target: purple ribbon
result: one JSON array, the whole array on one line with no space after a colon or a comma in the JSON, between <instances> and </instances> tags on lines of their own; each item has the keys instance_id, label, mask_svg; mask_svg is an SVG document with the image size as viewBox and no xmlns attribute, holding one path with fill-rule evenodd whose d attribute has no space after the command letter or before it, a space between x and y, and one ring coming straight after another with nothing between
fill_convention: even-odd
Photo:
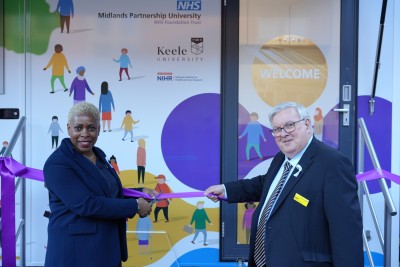
<instances>
[{"instance_id":1,"label":"purple ribbon","mask_svg":"<svg viewBox=\"0 0 400 267\"><path fill-rule=\"evenodd\" d=\"M32 180L44 182L43 171L25 166L10 157L0 157L1 190L1 199L2 217L1 221L2 237L2 266L12 267L16 267L16 234L15 223L15 177L21 177ZM177 198L181 198L204 197L204 192L187 192L183 193L166 193L157 195L157 199ZM138 197L138 198L142 197L148 199L152 199L152 197L146 193L131 189L123 188L123 192L124 196Z\"/></svg>"},{"instance_id":2,"label":"purple ribbon","mask_svg":"<svg viewBox=\"0 0 400 267\"><path fill-rule=\"evenodd\" d=\"M0 160L1 189L1 195L2 217L1 223L2 231L2 265L5 266L16 267L16 257L15 214L15 175L8 169L12 168L13 162L11 158L1 157Z\"/></svg>"},{"instance_id":3,"label":"purple ribbon","mask_svg":"<svg viewBox=\"0 0 400 267\"><path fill-rule=\"evenodd\" d=\"M356 175L357 180L360 181L374 180L376 179L385 178L390 180L398 184L400 184L400 176L394 174L389 172L382 169L375 169L377 170L372 170L367 172Z\"/></svg>"},{"instance_id":4,"label":"purple ribbon","mask_svg":"<svg viewBox=\"0 0 400 267\"><path fill-rule=\"evenodd\" d=\"M179 198L186 198L201 197L205 197L204 192L183 192L179 193L162 193L157 195L155 199L160 199ZM153 198L146 193L135 190L127 189L128 188L123 188L123 192L124 196L141 197L147 199L151 199Z\"/></svg>"},{"instance_id":5,"label":"purple ribbon","mask_svg":"<svg viewBox=\"0 0 400 267\"><path fill-rule=\"evenodd\" d=\"M44 180L43 171L37 169L26 167L20 163L9 157L0 157L1 190L1 195L2 217L1 223L2 229L2 266L16 267L16 260L15 211L15 177L20 177L43 182ZM398 184L400 184L400 176L391 173L381 169L377 169L356 175L357 181L372 180L382 178L389 179ZM180 193L165 193L157 195L156 199L181 198L204 197L204 192L182 192ZM153 198L146 193L131 189L123 188L123 193L125 196L138 197L149 199Z\"/></svg>"}]
</instances>

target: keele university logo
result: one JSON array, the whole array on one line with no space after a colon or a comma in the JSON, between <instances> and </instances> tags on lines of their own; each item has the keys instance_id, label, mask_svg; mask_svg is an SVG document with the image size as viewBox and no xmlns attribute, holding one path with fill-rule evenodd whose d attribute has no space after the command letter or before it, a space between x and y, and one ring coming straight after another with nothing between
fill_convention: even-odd
<instances>
[{"instance_id":1,"label":"keele university logo","mask_svg":"<svg viewBox=\"0 0 400 267\"><path fill-rule=\"evenodd\" d=\"M157 46L157 61L162 62L202 62L204 58L200 56L204 51L204 37L191 37L190 40L190 47L189 44L186 46L178 44L175 46L167 46L161 45Z\"/></svg>"},{"instance_id":2,"label":"keele university logo","mask_svg":"<svg viewBox=\"0 0 400 267\"><path fill-rule=\"evenodd\" d=\"M190 47L188 42L186 46L185 45L165 46L161 45L157 46L157 62L163 62L167 63L180 64L201 63L204 59L202 55L201 55L204 51L204 37L190 37ZM203 80L194 75L188 76L180 76L179 74L173 75L172 72L166 71L158 71L157 74L157 81L163 82L182 81L199 81Z\"/></svg>"}]
</instances>

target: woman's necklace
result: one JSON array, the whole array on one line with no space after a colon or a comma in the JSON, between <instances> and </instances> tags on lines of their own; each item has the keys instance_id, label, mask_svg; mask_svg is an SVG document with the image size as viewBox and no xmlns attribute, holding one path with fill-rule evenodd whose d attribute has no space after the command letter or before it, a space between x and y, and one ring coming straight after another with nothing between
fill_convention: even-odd
<instances>
[{"instance_id":1,"label":"woman's necklace","mask_svg":"<svg viewBox=\"0 0 400 267\"><path fill-rule=\"evenodd\" d=\"M91 159L93 159L95 155L93 151L90 152L93 153L89 156L87 156L84 154L82 155L91 161L93 160Z\"/></svg>"}]
</instances>

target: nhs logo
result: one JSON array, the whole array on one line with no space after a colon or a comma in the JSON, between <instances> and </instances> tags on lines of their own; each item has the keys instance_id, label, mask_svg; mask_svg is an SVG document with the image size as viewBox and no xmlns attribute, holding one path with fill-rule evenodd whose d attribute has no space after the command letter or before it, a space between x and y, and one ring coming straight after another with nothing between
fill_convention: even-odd
<instances>
[{"instance_id":1,"label":"nhs logo","mask_svg":"<svg viewBox=\"0 0 400 267\"><path fill-rule=\"evenodd\" d=\"M182 0L177 0L177 10L186 11L201 11L201 0L188 0L180 1Z\"/></svg>"}]
</instances>

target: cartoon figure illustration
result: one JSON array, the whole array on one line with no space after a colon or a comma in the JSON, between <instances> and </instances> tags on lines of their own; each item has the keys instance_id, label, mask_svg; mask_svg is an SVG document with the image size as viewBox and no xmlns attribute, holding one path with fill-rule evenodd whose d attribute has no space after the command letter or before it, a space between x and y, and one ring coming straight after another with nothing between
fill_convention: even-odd
<instances>
[{"instance_id":1,"label":"cartoon figure illustration","mask_svg":"<svg viewBox=\"0 0 400 267\"><path fill-rule=\"evenodd\" d=\"M109 160L110 165L112 166L117 173L119 175L120 175L120 171L117 163L116 158L114 155L112 155Z\"/></svg>"},{"instance_id":2,"label":"cartoon figure illustration","mask_svg":"<svg viewBox=\"0 0 400 267\"><path fill-rule=\"evenodd\" d=\"M9 144L9 142L7 141L3 141L2 145L3 145L1 150L0 152L0 156L3 156ZM12 158L12 155L9 156Z\"/></svg>"},{"instance_id":3,"label":"cartoon figure illustration","mask_svg":"<svg viewBox=\"0 0 400 267\"><path fill-rule=\"evenodd\" d=\"M64 68L66 68L69 73L71 73L65 55L61 52L63 52L63 48L61 44L56 44L54 48L55 52L52 56L46 67L43 68L44 71L51 66L52 66L51 87L52 91L49 93L53 94L55 92L54 89L54 84L56 79L59 79L61 84L64 88L64 92L68 91L64 81Z\"/></svg>"},{"instance_id":4,"label":"cartoon figure illustration","mask_svg":"<svg viewBox=\"0 0 400 267\"><path fill-rule=\"evenodd\" d=\"M73 1L71 0L59 0L57 6L56 11L59 12L60 16L60 20L61 32L62 34L64 30L64 25L66 25L67 31L67 33L69 33L70 25L70 18L74 16L74 8Z\"/></svg>"},{"instance_id":5,"label":"cartoon figure illustration","mask_svg":"<svg viewBox=\"0 0 400 267\"><path fill-rule=\"evenodd\" d=\"M243 138L247 133L246 157L247 161L249 161L250 157L249 158L250 148L254 148L257 154L261 161L263 158L261 154L259 144L260 140L260 136L266 143L266 139L263 132L261 124L258 121L258 113L254 112L253 111L250 115L250 120L242 134L239 137L239 139Z\"/></svg>"},{"instance_id":6,"label":"cartoon figure illustration","mask_svg":"<svg viewBox=\"0 0 400 267\"><path fill-rule=\"evenodd\" d=\"M120 63L119 78L120 78L119 81L122 81L122 73L124 70L128 78L129 81L130 79L130 77L128 71L128 66L132 67L129 56L127 55L128 51L126 48L122 48L120 58L118 59L113 58L114 61L118 63Z\"/></svg>"},{"instance_id":7,"label":"cartoon figure illustration","mask_svg":"<svg viewBox=\"0 0 400 267\"><path fill-rule=\"evenodd\" d=\"M158 219L158 214L160 210L163 210L163 213L166 220L165 222L169 222L168 211L168 207L172 199L162 199L156 202L156 207L154 213L155 219L153 222L157 223ZM161 194L164 193L171 193L171 191L169 187L165 182L166 178L165 179L165 175L161 174L155 177L156 180L157 178L157 184L155 188L156 191Z\"/></svg>"},{"instance_id":8,"label":"cartoon figure illustration","mask_svg":"<svg viewBox=\"0 0 400 267\"><path fill-rule=\"evenodd\" d=\"M149 231L152 231L152 223L149 216L145 216L147 217L139 217L136 227L136 231L140 231L137 234L139 249L139 254L143 254L141 253L147 254L148 252L149 243L150 235Z\"/></svg>"},{"instance_id":9,"label":"cartoon figure illustration","mask_svg":"<svg viewBox=\"0 0 400 267\"><path fill-rule=\"evenodd\" d=\"M323 131L323 120L322 109L319 107L318 106L315 110L314 121L314 135L318 140L322 141Z\"/></svg>"},{"instance_id":10,"label":"cartoon figure illustration","mask_svg":"<svg viewBox=\"0 0 400 267\"><path fill-rule=\"evenodd\" d=\"M249 244L250 240L252 216L255 210L256 206L254 203L255 202L248 202L244 204L246 209L243 216L242 225L242 229L246 231L246 244Z\"/></svg>"},{"instance_id":11,"label":"cartoon figure illustration","mask_svg":"<svg viewBox=\"0 0 400 267\"><path fill-rule=\"evenodd\" d=\"M99 110L101 113L103 125L103 132L106 132L105 124L107 123L108 131L111 132L110 126L112 118L111 109L115 112L115 109L113 97L111 91L109 91L108 83L105 80L101 85L101 94L99 100Z\"/></svg>"},{"instance_id":12,"label":"cartoon figure illustration","mask_svg":"<svg viewBox=\"0 0 400 267\"><path fill-rule=\"evenodd\" d=\"M199 233L203 233L204 239L203 245L206 246L208 245L207 241L206 222L207 221L211 226L212 224L205 210L204 209L204 201L198 201L196 205L197 209L193 213L191 221L189 225L193 224L194 221L195 225L195 234L193 239L191 243L195 244L195 241L199 234Z\"/></svg>"},{"instance_id":13,"label":"cartoon figure illustration","mask_svg":"<svg viewBox=\"0 0 400 267\"><path fill-rule=\"evenodd\" d=\"M53 116L52 118L52 122L49 127L48 133L52 132L51 133L52 147L53 148L51 149L59 147L58 146L59 135L60 131L63 132L58 122L58 118L57 116Z\"/></svg>"},{"instance_id":14,"label":"cartoon figure illustration","mask_svg":"<svg viewBox=\"0 0 400 267\"><path fill-rule=\"evenodd\" d=\"M140 184L140 178L142 178L142 183L144 184L145 173L146 159L146 144L145 139L140 139L138 140L137 157L137 161L138 179L138 184Z\"/></svg>"},{"instance_id":15,"label":"cartoon figure illustration","mask_svg":"<svg viewBox=\"0 0 400 267\"><path fill-rule=\"evenodd\" d=\"M76 70L77 76L73 81L71 85L70 90L69 97L73 92L74 94L74 104L76 104L80 102L85 102L86 97L85 94L86 90L93 95L95 95L94 94L90 88L84 76L85 71L86 71L84 66L79 66Z\"/></svg>"},{"instance_id":16,"label":"cartoon figure illustration","mask_svg":"<svg viewBox=\"0 0 400 267\"><path fill-rule=\"evenodd\" d=\"M132 114L131 110L126 110L125 114L126 114L124 118L120 128L124 128L122 127L125 126L125 132L123 137L122 140L125 141L125 138L128 133L130 133L131 137L131 142L134 142L133 137L133 125L138 123L141 121L139 120L135 121L134 119L133 121L131 114Z\"/></svg>"}]
</instances>

